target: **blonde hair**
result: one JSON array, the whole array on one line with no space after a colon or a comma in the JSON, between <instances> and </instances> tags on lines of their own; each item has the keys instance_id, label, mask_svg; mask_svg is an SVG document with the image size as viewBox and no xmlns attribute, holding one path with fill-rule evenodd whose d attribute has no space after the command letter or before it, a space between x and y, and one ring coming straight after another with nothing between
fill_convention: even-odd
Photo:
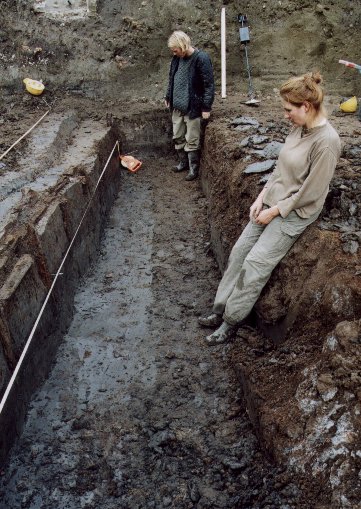
<instances>
[{"instance_id":1,"label":"blonde hair","mask_svg":"<svg viewBox=\"0 0 361 509\"><path fill-rule=\"evenodd\" d=\"M179 48L180 49L184 52L188 51L188 50L191 46L191 40L190 38L185 32L181 31L174 31L170 36L168 40L168 47L171 49Z\"/></svg>"},{"instance_id":2,"label":"blonde hair","mask_svg":"<svg viewBox=\"0 0 361 509\"><path fill-rule=\"evenodd\" d=\"M318 72L310 72L298 77L293 77L286 81L281 87L279 92L282 98L293 105L300 106L305 102L310 103L317 114L321 109L324 114L323 98L324 100L324 91L322 86L323 80L322 75Z\"/></svg>"}]
</instances>

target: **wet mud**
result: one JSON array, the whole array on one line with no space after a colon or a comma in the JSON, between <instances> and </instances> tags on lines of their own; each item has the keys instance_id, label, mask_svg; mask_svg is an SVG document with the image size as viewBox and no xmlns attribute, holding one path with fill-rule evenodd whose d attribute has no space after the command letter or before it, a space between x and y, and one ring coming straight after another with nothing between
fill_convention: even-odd
<instances>
[{"instance_id":1,"label":"wet mud","mask_svg":"<svg viewBox=\"0 0 361 509\"><path fill-rule=\"evenodd\" d=\"M202 342L206 331L199 329L196 316L211 303L211 291L219 275L215 262L209 251L209 232L206 220L206 201L197 183L185 183L183 176L169 171L172 160L149 155L136 175L122 171L121 191L110 216L97 263L90 270L76 294L74 319L61 347L51 375L34 397L23 434L1 478L1 508L24 507L30 509L90 507L115 508L177 508L302 507L299 489L283 472L265 460L249 420L238 383L228 368L229 345L210 348Z\"/></svg>"}]
</instances>

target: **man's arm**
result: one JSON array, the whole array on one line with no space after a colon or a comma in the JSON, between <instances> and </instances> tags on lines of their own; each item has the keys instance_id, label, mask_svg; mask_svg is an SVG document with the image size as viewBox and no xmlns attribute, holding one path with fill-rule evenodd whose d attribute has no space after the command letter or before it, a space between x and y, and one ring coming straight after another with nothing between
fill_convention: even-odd
<instances>
[{"instance_id":1,"label":"man's arm","mask_svg":"<svg viewBox=\"0 0 361 509\"><path fill-rule=\"evenodd\" d=\"M173 70L176 64L175 57L173 57L171 61L169 71L168 84L166 94L164 99L167 107L170 107L170 102L172 94L173 78Z\"/></svg>"},{"instance_id":2,"label":"man's arm","mask_svg":"<svg viewBox=\"0 0 361 509\"><path fill-rule=\"evenodd\" d=\"M198 58L199 71L203 86L202 105L202 117L205 118L209 118L209 115L205 117L203 115L203 113L208 113L211 111L214 98L215 89L214 84L213 68L211 60L208 54L202 51Z\"/></svg>"}]
</instances>

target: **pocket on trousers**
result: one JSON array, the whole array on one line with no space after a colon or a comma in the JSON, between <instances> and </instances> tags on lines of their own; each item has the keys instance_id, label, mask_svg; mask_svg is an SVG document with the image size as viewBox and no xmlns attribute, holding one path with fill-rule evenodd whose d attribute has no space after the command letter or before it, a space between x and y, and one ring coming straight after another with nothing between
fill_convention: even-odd
<instances>
[{"instance_id":1,"label":"pocket on trousers","mask_svg":"<svg viewBox=\"0 0 361 509\"><path fill-rule=\"evenodd\" d=\"M296 212L291 212L282 222L281 227L281 231L287 235L291 237L297 237L302 234L305 229L317 219L318 215L317 213L309 218L302 218L298 216Z\"/></svg>"}]
</instances>

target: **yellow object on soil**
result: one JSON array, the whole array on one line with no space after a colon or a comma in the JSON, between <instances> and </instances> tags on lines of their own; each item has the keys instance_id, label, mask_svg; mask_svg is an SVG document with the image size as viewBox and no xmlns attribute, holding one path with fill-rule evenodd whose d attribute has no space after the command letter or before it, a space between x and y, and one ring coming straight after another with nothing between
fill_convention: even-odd
<instances>
[{"instance_id":1,"label":"yellow object on soil","mask_svg":"<svg viewBox=\"0 0 361 509\"><path fill-rule=\"evenodd\" d=\"M26 77L23 81L26 87L26 90L33 95L41 95L45 87L44 86L41 82L27 78Z\"/></svg>"},{"instance_id":2,"label":"yellow object on soil","mask_svg":"<svg viewBox=\"0 0 361 509\"><path fill-rule=\"evenodd\" d=\"M344 112L355 112L357 109L357 100L356 96L354 96L349 99L345 101L340 104L340 109Z\"/></svg>"}]
</instances>

